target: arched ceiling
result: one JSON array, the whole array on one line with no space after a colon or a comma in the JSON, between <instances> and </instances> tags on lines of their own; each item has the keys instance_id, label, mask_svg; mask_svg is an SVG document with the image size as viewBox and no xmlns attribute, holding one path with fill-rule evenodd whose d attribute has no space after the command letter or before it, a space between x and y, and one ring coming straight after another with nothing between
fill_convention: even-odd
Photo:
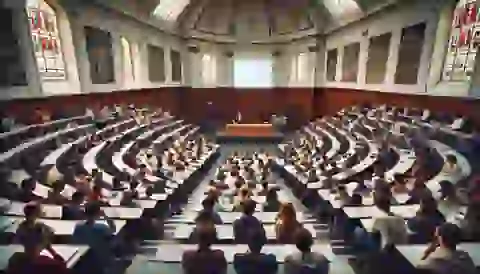
<instances>
[{"instance_id":1,"label":"arched ceiling","mask_svg":"<svg viewBox=\"0 0 480 274\"><path fill-rule=\"evenodd\" d=\"M157 21L158 25L164 25L188 38L197 38L236 41L256 41L282 37L291 39L321 33L336 26L340 26L359 19L367 15L372 11L398 2L398 0L95 0L99 2L114 2L116 7L149 20Z\"/></svg>"}]
</instances>

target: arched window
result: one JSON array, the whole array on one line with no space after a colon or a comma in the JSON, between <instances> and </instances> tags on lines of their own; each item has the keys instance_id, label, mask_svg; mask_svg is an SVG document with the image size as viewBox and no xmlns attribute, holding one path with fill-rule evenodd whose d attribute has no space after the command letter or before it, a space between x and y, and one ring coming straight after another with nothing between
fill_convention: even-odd
<instances>
[{"instance_id":1,"label":"arched window","mask_svg":"<svg viewBox=\"0 0 480 274\"><path fill-rule=\"evenodd\" d=\"M477 51L480 40L480 26L478 12L478 8L475 0L459 0L455 9L449 38L448 49L444 63L442 78L443 81L451 81L462 82L469 81L473 73Z\"/></svg>"},{"instance_id":2,"label":"arched window","mask_svg":"<svg viewBox=\"0 0 480 274\"><path fill-rule=\"evenodd\" d=\"M48 80L51 79L65 79L65 64L63 58L60 39L57 24L57 19L54 10L43 0L28 0L27 7L27 12L29 20L34 49L37 62L37 66L42 79Z\"/></svg>"}]
</instances>

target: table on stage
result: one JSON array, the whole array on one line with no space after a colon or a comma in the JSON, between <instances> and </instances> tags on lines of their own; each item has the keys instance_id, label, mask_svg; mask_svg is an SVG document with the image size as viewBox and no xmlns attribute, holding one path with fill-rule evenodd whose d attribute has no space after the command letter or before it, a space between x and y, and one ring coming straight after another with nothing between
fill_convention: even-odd
<instances>
[{"instance_id":1,"label":"table on stage","mask_svg":"<svg viewBox=\"0 0 480 274\"><path fill-rule=\"evenodd\" d=\"M266 123L262 124L227 124L225 130L225 134L230 136L249 137L269 137L275 135L275 129L271 123Z\"/></svg>"}]
</instances>

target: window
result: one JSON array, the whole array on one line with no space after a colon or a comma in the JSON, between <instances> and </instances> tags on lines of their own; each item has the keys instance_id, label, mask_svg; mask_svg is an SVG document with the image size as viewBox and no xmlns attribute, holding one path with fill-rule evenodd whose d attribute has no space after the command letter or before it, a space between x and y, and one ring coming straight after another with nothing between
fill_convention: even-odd
<instances>
[{"instance_id":1,"label":"window","mask_svg":"<svg viewBox=\"0 0 480 274\"><path fill-rule=\"evenodd\" d=\"M153 15L162 19L162 20L169 21L175 21L182 12L186 7L189 4L190 0L160 0L160 2L156 8L153 13Z\"/></svg>"},{"instance_id":2,"label":"window","mask_svg":"<svg viewBox=\"0 0 480 274\"><path fill-rule=\"evenodd\" d=\"M332 49L327 52L327 81L335 81L336 79L337 60L337 56L338 54L337 49Z\"/></svg>"},{"instance_id":3,"label":"window","mask_svg":"<svg viewBox=\"0 0 480 274\"><path fill-rule=\"evenodd\" d=\"M165 62L164 49L160 47L149 45L148 46L148 70L149 80L152 82L164 82L166 77L165 76Z\"/></svg>"},{"instance_id":4,"label":"window","mask_svg":"<svg viewBox=\"0 0 480 274\"><path fill-rule=\"evenodd\" d=\"M90 65L90 72L91 80L93 84L104 84L111 83L115 81L114 70L114 66L112 46L112 42L111 33L91 27L85 27L86 44L88 56L88 58Z\"/></svg>"},{"instance_id":5,"label":"window","mask_svg":"<svg viewBox=\"0 0 480 274\"><path fill-rule=\"evenodd\" d=\"M305 83L311 80L311 75L312 77L313 73L310 68L309 57L309 53L303 52L293 58L292 61L291 82L294 83Z\"/></svg>"},{"instance_id":6,"label":"window","mask_svg":"<svg viewBox=\"0 0 480 274\"><path fill-rule=\"evenodd\" d=\"M179 52L174 50L171 50L171 61L172 77L172 81L177 82L181 82L182 80L182 65L181 56Z\"/></svg>"},{"instance_id":7,"label":"window","mask_svg":"<svg viewBox=\"0 0 480 274\"><path fill-rule=\"evenodd\" d=\"M344 47L344 56L342 66L342 81L347 82L357 82L358 68L360 48L360 43L354 43Z\"/></svg>"},{"instance_id":8,"label":"window","mask_svg":"<svg viewBox=\"0 0 480 274\"><path fill-rule=\"evenodd\" d=\"M22 54L22 50L19 45L14 23L14 15L11 9L0 7L0 30L2 34L2 38L0 40L0 62L0 87L19 86L24 86L28 84L27 81L24 64L21 59Z\"/></svg>"},{"instance_id":9,"label":"window","mask_svg":"<svg viewBox=\"0 0 480 274\"><path fill-rule=\"evenodd\" d=\"M478 17L476 0L459 0L454 13L454 18L452 24L448 49L446 55L443 73L442 80L447 81L469 81L473 73L479 40L480 34L480 25Z\"/></svg>"},{"instance_id":10,"label":"window","mask_svg":"<svg viewBox=\"0 0 480 274\"><path fill-rule=\"evenodd\" d=\"M202 57L202 77L204 85L215 85L216 83L216 61L213 55L209 54L204 54Z\"/></svg>"},{"instance_id":11,"label":"window","mask_svg":"<svg viewBox=\"0 0 480 274\"><path fill-rule=\"evenodd\" d=\"M366 81L367 84L382 84L385 79L386 69L389 53L391 37L391 33L387 33L370 39L370 43L369 47L367 64Z\"/></svg>"},{"instance_id":12,"label":"window","mask_svg":"<svg viewBox=\"0 0 480 274\"><path fill-rule=\"evenodd\" d=\"M242 56L244 57L235 55L234 66L234 87L252 88L273 87L273 61L270 53L268 57L260 56Z\"/></svg>"},{"instance_id":13,"label":"window","mask_svg":"<svg viewBox=\"0 0 480 274\"><path fill-rule=\"evenodd\" d=\"M395 84L416 84L418 79L418 72L420 64L420 60L423 46L424 42L425 30L426 26L424 22L404 29L402 31L401 44L400 42L398 61L395 74Z\"/></svg>"},{"instance_id":14,"label":"window","mask_svg":"<svg viewBox=\"0 0 480 274\"><path fill-rule=\"evenodd\" d=\"M133 54L130 42L125 38L121 36L120 42L121 40L122 56L122 64L124 72L124 79L130 79L134 80L135 78L134 73L134 69Z\"/></svg>"},{"instance_id":15,"label":"window","mask_svg":"<svg viewBox=\"0 0 480 274\"><path fill-rule=\"evenodd\" d=\"M34 51L36 57L37 65L41 78L45 80L54 79L65 79L66 75L65 70L65 64L63 58L55 11L47 4L42 0L28 0L27 12L29 20Z\"/></svg>"}]
</instances>

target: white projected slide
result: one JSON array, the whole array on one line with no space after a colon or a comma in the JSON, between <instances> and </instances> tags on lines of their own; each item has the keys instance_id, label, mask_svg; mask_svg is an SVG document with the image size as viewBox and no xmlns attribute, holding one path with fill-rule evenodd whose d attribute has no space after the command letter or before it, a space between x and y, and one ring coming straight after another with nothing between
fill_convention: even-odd
<instances>
[{"instance_id":1,"label":"white projected slide","mask_svg":"<svg viewBox=\"0 0 480 274\"><path fill-rule=\"evenodd\" d=\"M273 87L273 61L270 59L239 58L234 60L234 86L242 88L252 88Z\"/></svg>"}]
</instances>

